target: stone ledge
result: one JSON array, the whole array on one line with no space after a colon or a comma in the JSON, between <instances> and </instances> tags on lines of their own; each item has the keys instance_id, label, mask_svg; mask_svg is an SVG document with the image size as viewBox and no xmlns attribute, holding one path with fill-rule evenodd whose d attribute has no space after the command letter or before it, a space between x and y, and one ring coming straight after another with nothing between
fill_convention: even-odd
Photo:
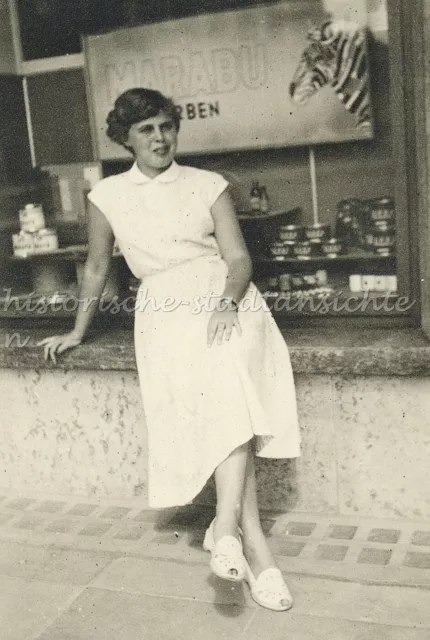
<instances>
[{"instance_id":1,"label":"stone ledge","mask_svg":"<svg viewBox=\"0 0 430 640\"><path fill-rule=\"evenodd\" d=\"M296 329L282 330L289 347L294 374L313 374L351 376L430 376L430 342L419 329L388 329L344 330L323 328L319 329ZM21 328L0 329L0 367L18 369L66 369L136 371L133 341L133 331L128 329L93 330L83 345L59 357L56 365L44 360L42 348L37 346L37 342L48 335L64 330L57 327L31 328Z\"/></svg>"}]
</instances>

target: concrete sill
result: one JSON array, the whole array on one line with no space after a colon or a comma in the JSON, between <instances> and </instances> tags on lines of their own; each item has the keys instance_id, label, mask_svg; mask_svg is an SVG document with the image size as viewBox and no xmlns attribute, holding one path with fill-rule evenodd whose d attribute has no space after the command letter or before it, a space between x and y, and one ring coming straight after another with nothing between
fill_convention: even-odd
<instances>
[{"instance_id":1,"label":"concrete sill","mask_svg":"<svg viewBox=\"0 0 430 640\"><path fill-rule=\"evenodd\" d=\"M419 329L335 329L321 328L295 329L281 331L289 347L294 374L318 374L350 376L430 376L430 342ZM128 329L93 330L83 345L59 357L56 365L44 360L42 348L37 346L37 342L48 335L65 330L48 327L0 329L0 367L18 369L67 369L134 371L136 367L133 342L133 331Z\"/></svg>"}]
</instances>

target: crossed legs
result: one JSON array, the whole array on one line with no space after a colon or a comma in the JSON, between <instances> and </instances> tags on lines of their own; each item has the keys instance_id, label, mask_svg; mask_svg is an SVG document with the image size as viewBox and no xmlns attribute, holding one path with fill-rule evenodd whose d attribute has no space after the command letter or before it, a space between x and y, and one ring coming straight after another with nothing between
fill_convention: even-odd
<instances>
[{"instance_id":1,"label":"crossed legs","mask_svg":"<svg viewBox=\"0 0 430 640\"><path fill-rule=\"evenodd\" d=\"M255 577L266 568L276 566L268 546L260 521L258 506L254 459L249 441L236 449L215 470L215 478L217 497L216 519L214 525L214 538L216 543L223 535L232 535L239 539L239 526L243 533L242 541L244 553Z\"/></svg>"}]
</instances>

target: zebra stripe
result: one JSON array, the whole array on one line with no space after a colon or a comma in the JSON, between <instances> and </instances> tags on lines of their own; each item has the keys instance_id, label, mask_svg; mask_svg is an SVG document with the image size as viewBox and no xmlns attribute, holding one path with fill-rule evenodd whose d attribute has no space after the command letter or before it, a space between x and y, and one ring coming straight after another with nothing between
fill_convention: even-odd
<instances>
[{"instance_id":1,"label":"zebra stripe","mask_svg":"<svg viewBox=\"0 0 430 640\"><path fill-rule=\"evenodd\" d=\"M308 38L312 42L303 53L298 67L290 87L290 95L297 101L303 103L323 86L330 83L338 98L349 112L357 118L357 127L370 127L369 78L367 60L366 32L352 23L348 23L344 21L332 21L324 24L318 29L314 29L308 33ZM332 55L324 55L325 51Z\"/></svg>"}]
</instances>

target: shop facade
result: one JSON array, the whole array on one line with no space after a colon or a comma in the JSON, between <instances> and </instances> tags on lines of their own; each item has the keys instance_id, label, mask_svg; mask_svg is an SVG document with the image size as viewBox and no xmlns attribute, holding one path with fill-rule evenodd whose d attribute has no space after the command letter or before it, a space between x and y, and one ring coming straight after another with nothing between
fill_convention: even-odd
<instances>
[{"instance_id":1,"label":"shop facade","mask_svg":"<svg viewBox=\"0 0 430 640\"><path fill-rule=\"evenodd\" d=\"M430 389L430 324L427 141L429 103L426 32L430 9L419 0L406 7L398 0L366 4L372 30L368 44L369 76L372 86L372 135L351 133L348 140L325 139L267 145L184 154L184 161L223 173L230 180L241 224L254 260L254 279L264 293L291 350L303 437L303 458L294 462L261 462L258 472L262 506L271 509L429 519L426 454ZM133 352L130 305L136 286L119 253L115 255L104 307L87 342L63 357L57 366L45 362L36 340L70 326L74 310L73 300L85 255L85 192L97 177L117 172L130 164L129 158L103 156L93 134L95 105L89 69L81 52L72 53L55 67L54 57L31 61L31 43L21 41L21 57L11 59L16 73L5 73L22 102L23 122L28 129L28 150L23 143L20 185L12 178L3 186L2 253L3 290L1 368L2 385L16 401L1 409L4 488L24 494L32 491L145 500L145 441ZM19 233L19 208L38 197L43 200L48 226L56 228L59 249L37 252L8 244L8 238ZM297 16L305 9L320 12L322 3L271 3L237 5L238 12L275 10L281 5L294 5ZM254 211L250 191L255 181L267 188L269 210ZM151 26L161 19L198 19L195 15L153 15ZM197 100L194 112L208 116L210 108ZM13 16L25 35L18 4ZM200 499L212 501L210 486ZM140 18L135 16L131 29L140 29ZM352 127L352 119L338 127ZM8 166L5 175L17 175Z\"/></svg>"}]
</instances>

